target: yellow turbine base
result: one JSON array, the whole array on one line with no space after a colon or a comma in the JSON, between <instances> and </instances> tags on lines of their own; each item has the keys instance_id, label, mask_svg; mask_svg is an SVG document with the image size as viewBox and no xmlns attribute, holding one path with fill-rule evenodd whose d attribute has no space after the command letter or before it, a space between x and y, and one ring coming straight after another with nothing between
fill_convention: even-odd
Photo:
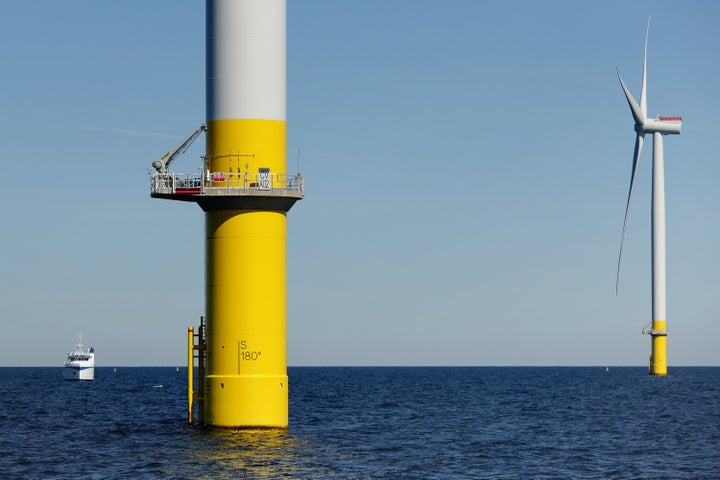
<instances>
[{"instance_id":1,"label":"yellow turbine base","mask_svg":"<svg viewBox=\"0 0 720 480\"><path fill-rule=\"evenodd\" d=\"M260 375L256 376L244 375L211 375L206 378L206 391L212 400L212 406L206 410L205 425L237 429L288 429L288 392L287 383L289 378L285 375Z\"/></svg>"},{"instance_id":2,"label":"yellow turbine base","mask_svg":"<svg viewBox=\"0 0 720 480\"><path fill-rule=\"evenodd\" d=\"M214 210L206 212L206 328L207 364L205 382L204 421L206 425L230 428L288 428L288 382L286 360L286 212L270 210ZM210 172L226 172L230 186L246 182L251 186L259 169L266 168L273 174L285 175L286 171L286 122L282 120L251 119L208 120L206 169Z\"/></svg>"},{"instance_id":3,"label":"yellow turbine base","mask_svg":"<svg viewBox=\"0 0 720 480\"><path fill-rule=\"evenodd\" d=\"M286 217L283 211L223 210L206 212L206 301L207 323L207 367L204 424L230 428L288 428L288 385L286 361Z\"/></svg>"},{"instance_id":4,"label":"yellow turbine base","mask_svg":"<svg viewBox=\"0 0 720 480\"><path fill-rule=\"evenodd\" d=\"M649 373L652 375L658 375L662 376L667 375L667 339L666 335L651 335L651 345L652 351L649 364ZM654 320L652 324L652 330L666 332L666 320Z\"/></svg>"}]
</instances>

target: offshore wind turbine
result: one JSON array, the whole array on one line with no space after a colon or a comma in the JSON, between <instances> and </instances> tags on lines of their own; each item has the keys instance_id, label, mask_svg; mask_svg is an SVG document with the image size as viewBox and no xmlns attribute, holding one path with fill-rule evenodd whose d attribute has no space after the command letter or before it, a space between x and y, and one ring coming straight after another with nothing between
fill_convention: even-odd
<instances>
[{"instance_id":1,"label":"offshore wind turbine","mask_svg":"<svg viewBox=\"0 0 720 480\"><path fill-rule=\"evenodd\" d=\"M618 287L620 263L629 210L639 162L642 152L645 134L653 134L653 167L651 216L652 220L652 319L650 324L643 329L643 333L651 335L651 354L649 360L649 374L654 375L667 375L666 286L665 215L664 163L663 144L663 135L681 133L682 117L668 117L659 115L653 119L647 119L646 73L647 57L647 48L650 20L648 20L645 41L642 82L639 103L634 99L617 69L618 77L635 122L636 139L628 194L617 266L616 295Z\"/></svg>"},{"instance_id":2,"label":"offshore wind turbine","mask_svg":"<svg viewBox=\"0 0 720 480\"><path fill-rule=\"evenodd\" d=\"M188 328L188 422L221 428L244 429L288 428L288 388L286 338L286 261L287 215L291 207L304 196L304 177L299 172L293 176L286 172L286 0L206 0L206 120L154 165L151 179L151 197L197 203L205 213L205 315L196 335L193 327ZM168 169L168 165L204 131L206 135L206 153L195 174L180 174Z\"/></svg>"}]
</instances>

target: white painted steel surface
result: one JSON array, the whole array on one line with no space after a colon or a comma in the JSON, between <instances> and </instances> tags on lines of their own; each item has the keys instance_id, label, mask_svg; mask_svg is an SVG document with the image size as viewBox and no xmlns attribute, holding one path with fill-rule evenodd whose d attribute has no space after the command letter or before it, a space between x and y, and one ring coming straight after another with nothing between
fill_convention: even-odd
<instances>
[{"instance_id":1,"label":"white painted steel surface","mask_svg":"<svg viewBox=\"0 0 720 480\"><path fill-rule=\"evenodd\" d=\"M664 170L663 137L661 133L655 132L653 136L653 171L652 194L652 320L666 320L666 240L665 217L665 191Z\"/></svg>"},{"instance_id":2,"label":"white painted steel surface","mask_svg":"<svg viewBox=\"0 0 720 480\"><path fill-rule=\"evenodd\" d=\"M207 120L234 119L253 119L286 120L286 0L212 0L207 2Z\"/></svg>"}]
</instances>

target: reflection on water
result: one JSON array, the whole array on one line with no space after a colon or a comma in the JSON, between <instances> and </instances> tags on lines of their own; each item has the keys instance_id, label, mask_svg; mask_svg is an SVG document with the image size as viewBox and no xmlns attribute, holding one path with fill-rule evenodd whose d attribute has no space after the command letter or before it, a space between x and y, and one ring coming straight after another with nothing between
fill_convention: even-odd
<instances>
[{"instance_id":1,"label":"reflection on water","mask_svg":"<svg viewBox=\"0 0 720 480\"><path fill-rule=\"evenodd\" d=\"M241 478L323 478L326 474L319 470L317 464L313 465L312 458L308 456L309 448L306 442L286 431L278 430L249 430L235 431L195 427L187 430L187 454L181 474L188 475L188 466L192 472L192 478L209 478L218 479Z\"/></svg>"}]
</instances>

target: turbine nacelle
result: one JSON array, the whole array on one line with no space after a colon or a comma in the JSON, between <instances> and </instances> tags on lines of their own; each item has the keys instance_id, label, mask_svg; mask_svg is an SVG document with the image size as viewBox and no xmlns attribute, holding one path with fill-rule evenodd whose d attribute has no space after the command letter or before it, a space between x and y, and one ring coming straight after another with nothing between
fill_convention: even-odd
<instances>
[{"instance_id":1,"label":"turbine nacelle","mask_svg":"<svg viewBox=\"0 0 720 480\"><path fill-rule=\"evenodd\" d=\"M641 91L641 103L639 106L634 98L625 84L618 68L618 77L635 122L635 130L639 136L647 133L680 134L681 130L682 117L664 117L660 115L653 119L647 119L647 110L645 96L645 86L646 82L645 78L645 67L643 70L643 87Z\"/></svg>"},{"instance_id":2,"label":"turbine nacelle","mask_svg":"<svg viewBox=\"0 0 720 480\"><path fill-rule=\"evenodd\" d=\"M673 134L681 134L682 117L667 117L659 116L654 119L645 120L645 123L641 126L636 125L636 131L639 134L650 133Z\"/></svg>"}]
</instances>

